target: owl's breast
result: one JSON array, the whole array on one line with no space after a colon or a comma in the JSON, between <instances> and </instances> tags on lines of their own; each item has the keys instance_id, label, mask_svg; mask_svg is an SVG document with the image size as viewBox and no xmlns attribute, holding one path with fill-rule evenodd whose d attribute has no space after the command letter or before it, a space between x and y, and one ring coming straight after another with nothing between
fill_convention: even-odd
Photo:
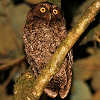
<instances>
[{"instance_id":1,"label":"owl's breast","mask_svg":"<svg viewBox=\"0 0 100 100\"><path fill-rule=\"evenodd\" d=\"M51 27L50 27L45 24L41 24L43 25L38 25L36 28L35 26L33 30L31 27L30 31L28 28L29 31L26 31L25 30L25 34L27 42L27 44L25 41L26 46L25 44L25 49L28 56L32 58L38 66L40 66L44 64L47 64L50 59L52 55L56 50L57 48L65 37L66 37L66 32L61 31L60 27L55 26ZM28 36L27 33L27 32L28 32Z\"/></svg>"}]
</instances>

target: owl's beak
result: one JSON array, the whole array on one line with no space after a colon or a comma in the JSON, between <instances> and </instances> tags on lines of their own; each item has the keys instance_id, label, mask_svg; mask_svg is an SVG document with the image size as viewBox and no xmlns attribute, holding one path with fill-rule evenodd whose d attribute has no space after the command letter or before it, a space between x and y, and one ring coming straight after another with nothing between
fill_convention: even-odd
<instances>
[{"instance_id":1,"label":"owl's beak","mask_svg":"<svg viewBox=\"0 0 100 100\"><path fill-rule=\"evenodd\" d=\"M51 12L49 15L49 22L51 19Z\"/></svg>"},{"instance_id":2,"label":"owl's beak","mask_svg":"<svg viewBox=\"0 0 100 100\"><path fill-rule=\"evenodd\" d=\"M47 21L47 25L49 25L51 20L51 12L48 16Z\"/></svg>"}]
</instances>

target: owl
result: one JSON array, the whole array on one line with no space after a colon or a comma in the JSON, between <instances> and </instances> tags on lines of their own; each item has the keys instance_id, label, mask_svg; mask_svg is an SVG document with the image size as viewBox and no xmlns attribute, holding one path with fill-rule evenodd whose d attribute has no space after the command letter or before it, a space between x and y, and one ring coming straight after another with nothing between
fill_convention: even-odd
<instances>
[{"instance_id":1,"label":"owl","mask_svg":"<svg viewBox=\"0 0 100 100\"><path fill-rule=\"evenodd\" d=\"M25 48L25 50L28 62L29 63L36 79L39 74L40 74L42 69L45 68L52 56L53 55L60 44L65 38L67 36L67 32L66 27L65 20L60 8L53 4L48 2L43 2L36 4L28 13L24 29L24 33L23 37ZM69 51L64 60L64 61L61 66L59 72L56 73L52 78L44 90L45 93L49 96L53 98L54 98L58 95L60 95L61 98L65 98L70 90L72 78L72 73L71 69L73 60L72 52L70 51Z\"/></svg>"}]
</instances>

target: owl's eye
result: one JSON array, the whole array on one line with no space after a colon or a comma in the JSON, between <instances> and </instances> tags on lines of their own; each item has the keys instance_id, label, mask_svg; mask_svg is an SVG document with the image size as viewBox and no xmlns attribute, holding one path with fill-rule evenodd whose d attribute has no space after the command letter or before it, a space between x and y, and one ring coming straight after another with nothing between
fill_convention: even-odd
<instances>
[{"instance_id":1,"label":"owl's eye","mask_svg":"<svg viewBox=\"0 0 100 100\"><path fill-rule=\"evenodd\" d=\"M45 13L46 11L46 10L43 6L41 9L40 7L40 12Z\"/></svg>"},{"instance_id":2,"label":"owl's eye","mask_svg":"<svg viewBox=\"0 0 100 100\"><path fill-rule=\"evenodd\" d=\"M58 14L58 10L54 9L53 12L56 16Z\"/></svg>"}]
</instances>

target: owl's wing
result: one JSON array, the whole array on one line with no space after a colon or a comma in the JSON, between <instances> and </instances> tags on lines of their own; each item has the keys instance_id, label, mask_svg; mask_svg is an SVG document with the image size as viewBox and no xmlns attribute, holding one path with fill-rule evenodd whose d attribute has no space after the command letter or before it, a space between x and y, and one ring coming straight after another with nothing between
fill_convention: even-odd
<instances>
[{"instance_id":1,"label":"owl's wing","mask_svg":"<svg viewBox=\"0 0 100 100\"><path fill-rule=\"evenodd\" d=\"M61 98L65 98L68 94L71 87L72 79L72 69L73 59L72 50L70 51L69 52L66 57L67 61L66 69L67 81L64 87L60 89L59 93Z\"/></svg>"},{"instance_id":2,"label":"owl's wing","mask_svg":"<svg viewBox=\"0 0 100 100\"><path fill-rule=\"evenodd\" d=\"M71 86L72 76L72 70L71 69L73 61L72 51L69 51L69 52L66 57L64 62L61 66L61 68L59 72L57 73L56 73L47 86L44 90L47 95L53 98L55 98L58 94L58 92L61 98L65 98L69 92Z\"/></svg>"}]
</instances>

